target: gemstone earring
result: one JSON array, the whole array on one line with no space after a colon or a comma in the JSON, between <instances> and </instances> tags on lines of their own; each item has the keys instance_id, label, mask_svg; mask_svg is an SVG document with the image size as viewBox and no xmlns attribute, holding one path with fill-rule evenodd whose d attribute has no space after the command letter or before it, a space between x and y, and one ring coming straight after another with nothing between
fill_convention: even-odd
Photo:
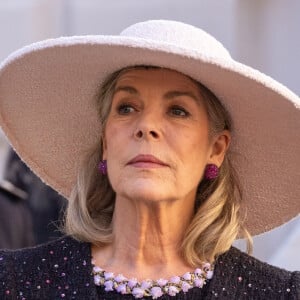
<instances>
[{"instance_id":1,"label":"gemstone earring","mask_svg":"<svg viewBox=\"0 0 300 300\"><path fill-rule=\"evenodd\" d=\"M204 175L205 179L212 180L217 178L219 174L219 170L218 166L217 166L214 164L208 164L205 169L205 171Z\"/></svg>"},{"instance_id":2,"label":"gemstone earring","mask_svg":"<svg viewBox=\"0 0 300 300\"><path fill-rule=\"evenodd\" d=\"M106 175L107 173L107 160L103 160L99 162L98 167L99 172L103 175Z\"/></svg>"}]
</instances>

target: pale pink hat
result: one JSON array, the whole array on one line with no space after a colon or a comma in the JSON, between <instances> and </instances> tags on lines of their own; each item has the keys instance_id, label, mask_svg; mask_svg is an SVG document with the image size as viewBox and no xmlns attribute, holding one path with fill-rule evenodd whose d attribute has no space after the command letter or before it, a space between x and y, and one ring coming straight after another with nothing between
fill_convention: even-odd
<instances>
[{"instance_id":1,"label":"pale pink hat","mask_svg":"<svg viewBox=\"0 0 300 300\"><path fill-rule=\"evenodd\" d=\"M105 77L114 71L131 65L153 65L173 69L183 73L204 84L218 97L231 113L235 126L232 149L235 155L234 164L239 174L244 193L243 211L247 213L246 224L252 234L256 234L266 231L282 224L299 214L300 208L300 102L299 97L279 83L258 71L233 60L226 49L212 37L198 28L174 21L149 21L130 26L118 36L90 36L66 37L44 41L30 45L12 54L0 65L0 124L15 150L36 174L64 196L68 197L75 181L79 162L84 152L95 143L99 135L100 127L94 102L95 92Z\"/></svg>"}]
</instances>

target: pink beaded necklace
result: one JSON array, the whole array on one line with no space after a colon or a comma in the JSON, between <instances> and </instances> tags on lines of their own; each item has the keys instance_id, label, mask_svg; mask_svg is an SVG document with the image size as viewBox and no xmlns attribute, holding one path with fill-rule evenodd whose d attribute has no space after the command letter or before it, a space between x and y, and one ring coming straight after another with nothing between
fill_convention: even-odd
<instances>
[{"instance_id":1,"label":"pink beaded necklace","mask_svg":"<svg viewBox=\"0 0 300 300\"><path fill-rule=\"evenodd\" d=\"M206 280L211 279L213 275L213 267L209 263L205 263L202 268L198 268L193 272L188 272L181 276L173 276L168 280L164 279L152 280L144 280L139 282L134 278L129 279L121 274L116 276L111 272L107 272L97 266L93 267L94 282L98 286L104 286L105 291L116 291L122 294L132 294L136 298L142 298L150 295L154 300L165 294L173 296L182 291L185 293L189 290L194 287L202 288L206 284Z\"/></svg>"}]
</instances>

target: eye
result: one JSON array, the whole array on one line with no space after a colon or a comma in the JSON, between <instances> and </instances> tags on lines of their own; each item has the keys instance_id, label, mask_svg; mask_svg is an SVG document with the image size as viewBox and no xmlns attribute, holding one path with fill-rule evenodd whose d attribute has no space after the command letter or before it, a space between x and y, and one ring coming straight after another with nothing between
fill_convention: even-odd
<instances>
[{"instance_id":1,"label":"eye","mask_svg":"<svg viewBox=\"0 0 300 300\"><path fill-rule=\"evenodd\" d=\"M135 111L135 109L132 105L128 104L120 104L117 108L117 112L121 115L126 115L131 113Z\"/></svg>"},{"instance_id":2,"label":"eye","mask_svg":"<svg viewBox=\"0 0 300 300\"><path fill-rule=\"evenodd\" d=\"M187 117L191 114L189 112L182 107L178 106L172 106L169 113L175 116L180 117Z\"/></svg>"}]
</instances>

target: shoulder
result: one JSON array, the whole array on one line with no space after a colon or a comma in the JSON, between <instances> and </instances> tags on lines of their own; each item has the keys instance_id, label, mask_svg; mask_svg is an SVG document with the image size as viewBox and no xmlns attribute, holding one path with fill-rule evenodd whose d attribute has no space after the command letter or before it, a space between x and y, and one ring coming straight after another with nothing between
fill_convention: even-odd
<instances>
[{"instance_id":1,"label":"shoulder","mask_svg":"<svg viewBox=\"0 0 300 300\"><path fill-rule=\"evenodd\" d=\"M15 250L0 250L1 263L5 265L6 261L5 258L12 261L16 263L21 263L24 265L29 265L32 263L35 265L41 262L38 260L45 261L54 261L61 258L63 256L67 257L76 258L76 254L82 253L83 252L88 253L89 249L89 243L80 242L76 240L69 236L65 236L55 240L38 246Z\"/></svg>"},{"instance_id":2,"label":"shoulder","mask_svg":"<svg viewBox=\"0 0 300 300\"><path fill-rule=\"evenodd\" d=\"M225 289L227 294L233 294L237 299L248 297L258 299L300 299L300 272L292 272L272 266L246 254L235 248L231 248L230 250L218 258L215 269L215 275L219 280L219 284L223 283L222 290Z\"/></svg>"},{"instance_id":3,"label":"shoulder","mask_svg":"<svg viewBox=\"0 0 300 300\"><path fill-rule=\"evenodd\" d=\"M80 242L70 237L64 237L52 242L35 247L11 251L0 251L0 299L3 295L15 297L22 295L25 299L44 299L49 297L49 292L54 298L63 295L67 295L71 289L77 289L76 284L77 280L86 281L86 284L90 284L91 280L90 274L92 269L91 262L90 245L87 243ZM70 299L76 299L71 296Z\"/></svg>"}]
</instances>

